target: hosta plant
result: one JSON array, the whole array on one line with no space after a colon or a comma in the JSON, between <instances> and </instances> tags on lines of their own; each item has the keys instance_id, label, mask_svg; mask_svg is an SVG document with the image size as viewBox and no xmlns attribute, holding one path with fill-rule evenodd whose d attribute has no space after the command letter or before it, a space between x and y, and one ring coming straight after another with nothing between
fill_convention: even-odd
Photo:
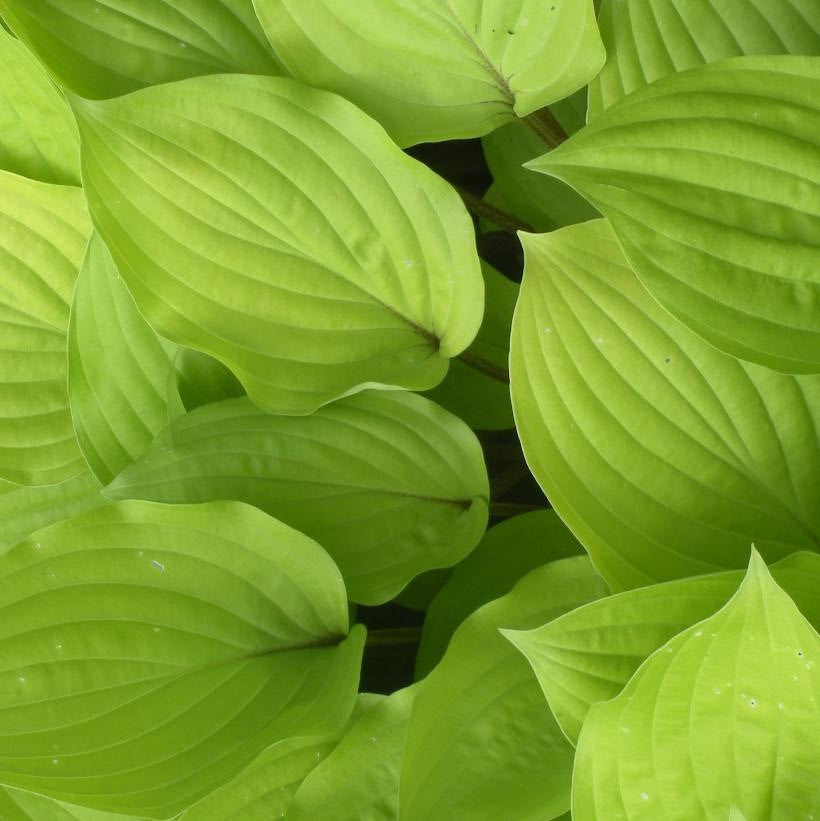
<instances>
[{"instance_id":1,"label":"hosta plant","mask_svg":"<svg viewBox=\"0 0 820 821\"><path fill-rule=\"evenodd\" d=\"M820 821L820 7L815 0L164 0L0 0L0 800L3 821L148 819L338 821L617 821Z\"/></svg>"}]
</instances>

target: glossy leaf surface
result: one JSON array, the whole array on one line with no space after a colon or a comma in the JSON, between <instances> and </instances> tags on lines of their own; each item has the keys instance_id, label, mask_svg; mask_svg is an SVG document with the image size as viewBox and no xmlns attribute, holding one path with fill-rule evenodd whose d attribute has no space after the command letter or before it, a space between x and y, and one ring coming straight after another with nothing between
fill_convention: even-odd
<instances>
[{"instance_id":1,"label":"glossy leaf surface","mask_svg":"<svg viewBox=\"0 0 820 821\"><path fill-rule=\"evenodd\" d=\"M478 330L483 310L483 286L469 217L454 190L424 166L401 153L374 121L343 99L281 78L222 76L164 85L106 102L75 101L81 130L83 177L92 216L142 313L165 337L215 356L231 368L257 403L277 412L301 414L372 382L422 390L434 387L445 375L449 358L466 349Z\"/></svg>"},{"instance_id":2,"label":"glossy leaf surface","mask_svg":"<svg viewBox=\"0 0 820 821\"><path fill-rule=\"evenodd\" d=\"M820 542L820 444L817 437L820 408L820 376L786 376L720 353L673 319L649 296L627 264L613 232L605 221L594 221L543 236L525 235L526 268L513 328L511 367L513 407L527 462L553 506L588 551L598 569L616 590L743 565L752 541L771 562L797 550L817 549Z\"/></svg>"},{"instance_id":3,"label":"glossy leaf surface","mask_svg":"<svg viewBox=\"0 0 820 821\"><path fill-rule=\"evenodd\" d=\"M535 568L555 560L583 553L582 548L552 509L532 512L510 518L490 528L476 548L455 567L448 580L428 608L416 661L416 677L421 678L435 666L444 654L451 637L461 623L479 607L509 592L517 582Z\"/></svg>"},{"instance_id":4,"label":"glossy leaf surface","mask_svg":"<svg viewBox=\"0 0 820 821\"><path fill-rule=\"evenodd\" d=\"M60 482L81 472L85 466L73 430L68 403L66 341L71 298L85 244L91 231L81 189L73 187L50 185L0 171L0 405L0 478L22 484L47 484Z\"/></svg>"},{"instance_id":5,"label":"glossy leaf surface","mask_svg":"<svg viewBox=\"0 0 820 821\"><path fill-rule=\"evenodd\" d=\"M820 240L820 177L817 172L820 149L820 112L816 104L820 83L820 58L780 56L736 58L665 77L616 103L581 132L529 166L570 183L610 219L630 264L656 299L683 322L716 347L738 357L789 373L820 373Z\"/></svg>"},{"instance_id":6,"label":"glossy leaf surface","mask_svg":"<svg viewBox=\"0 0 820 821\"><path fill-rule=\"evenodd\" d=\"M742 571L726 571L632 590L593 602L531 631L508 631L504 634L522 651L532 664L554 716L574 745L591 705L616 697L645 659L678 633L719 610L736 591L743 577ZM773 579L788 592L810 624L820 627L820 602L816 594L820 586L820 555L803 552L788 557L770 568Z\"/></svg>"},{"instance_id":7,"label":"glossy leaf surface","mask_svg":"<svg viewBox=\"0 0 820 821\"><path fill-rule=\"evenodd\" d=\"M73 0L69 4L58 0L0 0L0 11L13 30L35 53L59 83L83 96L93 98L116 97L147 86L200 75L233 72L253 74L280 74L282 69L271 52L253 11L251 0L158 0Z\"/></svg>"},{"instance_id":8,"label":"glossy leaf surface","mask_svg":"<svg viewBox=\"0 0 820 821\"><path fill-rule=\"evenodd\" d=\"M261 22L278 56L297 79L342 94L379 120L400 145L448 139L479 136L519 116L524 116L575 91L591 79L604 63L604 54L595 22L592 0L569 0L547 4L534 0L418 0L410 4L397 0L362 0L354 4L340 0L253 0Z\"/></svg>"},{"instance_id":9,"label":"glossy leaf surface","mask_svg":"<svg viewBox=\"0 0 820 821\"><path fill-rule=\"evenodd\" d=\"M267 746L285 737L329 733L342 724L353 706L363 634L359 627L348 636L347 602L341 578L333 562L315 542L251 507L234 503L174 507L142 502L125 502L104 507L40 531L0 557L0 658L0 781L98 809L167 818L231 777Z\"/></svg>"},{"instance_id":10,"label":"glossy leaf surface","mask_svg":"<svg viewBox=\"0 0 820 821\"><path fill-rule=\"evenodd\" d=\"M69 395L75 431L85 459L101 482L106 484L147 449L154 437L168 422L167 383L177 346L161 339L139 313L131 296L118 273L108 250L95 232L90 241L80 271L73 300L68 339L68 373Z\"/></svg>"},{"instance_id":11,"label":"glossy leaf surface","mask_svg":"<svg viewBox=\"0 0 820 821\"><path fill-rule=\"evenodd\" d=\"M542 566L524 577L509 594L478 609L458 628L440 664L421 683L411 712L400 790L400 817L405 821L489 821L505 817L514 805L517 821L541 821L563 814L569 806L572 749L545 705L543 695L525 660L499 632L499 628L529 629L579 605L606 594L606 587L585 557L573 557Z\"/></svg>"},{"instance_id":12,"label":"glossy leaf surface","mask_svg":"<svg viewBox=\"0 0 820 821\"><path fill-rule=\"evenodd\" d=\"M736 56L759 54L820 54L820 7L812 0L711 0L707 2L689 2L685 0L602 0L598 20L607 55L606 65L589 85L589 119L594 119L601 111L631 92L668 74Z\"/></svg>"},{"instance_id":13,"label":"glossy leaf surface","mask_svg":"<svg viewBox=\"0 0 820 821\"><path fill-rule=\"evenodd\" d=\"M580 736L573 785L573 818L577 821L645 817L664 818L673 821L696 818L808 818L818 807L820 700L820 639L786 594L773 581L760 557L754 554L747 576L731 601L715 615L678 634L646 661L617 698L594 706Z\"/></svg>"},{"instance_id":14,"label":"glossy leaf surface","mask_svg":"<svg viewBox=\"0 0 820 821\"><path fill-rule=\"evenodd\" d=\"M60 184L79 184L79 140L76 126L67 103L51 82L46 72L23 44L0 27L0 168L41 181Z\"/></svg>"},{"instance_id":15,"label":"glossy leaf surface","mask_svg":"<svg viewBox=\"0 0 820 821\"><path fill-rule=\"evenodd\" d=\"M105 490L110 498L142 498L168 502L196 502L229 498L253 504L319 541L334 558L344 576L351 599L368 605L387 601L421 571L455 564L479 542L487 523L488 481L479 442L462 421L422 397L401 391L366 391L329 404L309 417L282 417L266 413L244 398L206 405L171 423L144 457L127 469Z\"/></svg>"}]
</instances>

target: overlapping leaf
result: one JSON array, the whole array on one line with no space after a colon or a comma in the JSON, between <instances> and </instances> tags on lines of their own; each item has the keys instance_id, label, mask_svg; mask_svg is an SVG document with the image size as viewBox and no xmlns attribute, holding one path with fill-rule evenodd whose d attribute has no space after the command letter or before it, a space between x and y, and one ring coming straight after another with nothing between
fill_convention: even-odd
<instances>
[{"instance_id":1,"label":"overlapping leaf","mask_svg":"<svg viewBox=\"0 0 820 821\"><path fill-rule=\"evenodd\" d=\"M813 0L715 0L694 3L685 0L602 0L598 20L607 55L606 65L589 84L589 116L590 120L625 95L668 74L731 57L758 54L820 54L820 6Z\"/></svg>"},{"instance_id":2,"label":"overlapping leaf","mask_svg":"<svg viewBox=\"0 0 820 821\"><path fill-rule=\"evenodd\" d=\"M76 125L66 102L51 82L45 71L24 45L0 27L0 168L41 181L60 184L79 184L79 142Z\"/></svg>"},{"instance_id":3,"label":"overlapping leaf","mask_svg":"<svg viewBox=\"0 0 820 821\"><path fill-rule=\"evenodd\" d=\"M102 485L87 468L75 476L60 483L51 485L29 486L0 481L0 553L13 546L33 532L54 523L106 503L106 499L101 495Z\"/></svg>"},{"instance_id":4,"label":"overlapping leaf","mask_svg":"<svg viewBox=\"0 0 820 821\"><path fill-rule=\"evenodd\" d=\"M363 634L359 628L349 634L346 596L339 572L325 552L310 539L249 506L226 502L194 506L166 506L143 502L123 502L98 509L40 531L0 557L0 781L90 807L167 818L228 779L270 744L285 737L330 733L343 723L353 706Z\"/></svg>"},{"instance_id":5,"label":"overlapping leaf","mask_svg":"<svg viewBox=\"0 0 820 821\"><path fill-rule=\"evenodd\" d=\"M482 316L483 286L469 216L454 191L428 169L400 152L377 124L345 100L282 78L221 76L164 85L103 103L75 102L81 130L83 176L92 215L142 313L166 337L219 358L235 372L254 401L277 412L305 413L370 382L424 390L443 379L449 358L460 353L474 338Z\"/></svg>"},{"instance_id":6,"label":"overlapping leaf","mask_svg":"<svg viewBox=\"0 0 820 821\"><path fill-rule=\"evenodd\" d=\"M592 0L565 0L549 4L533 0L421 0L409 4L400 0L362 0L352 3L341 0L253 0L258 14L277 55L297 79L341 93L380 121L400 145L482 135L505 123L567 96L587 83L603 65L605 56L595 22Z\"/></svg>"},{"instance_id":7,"label":"overlapping leaf","mask_svg":"<svg viewBox=\"0 0 820 821\"><path fill-rule=\"evenodd\" d=\"M751 542L771 561L798 550L820 546L820 441L820 376L786 376L720 353L675 321L649 296L627 264L607 222L595 221L542 236L525 235L526 269L513 329L511 360L512 397L518 430L529 466L554 507L589 552L599 570L615 589L743 566Z\"/></svg>"},{"instance_id":8,"label":"overlapping leaf","mask_svg":"<svg viewBox=\"0 0 820 821\"><path fill-rule=\"evenodd\" d=\"M743 577L742 571L728 571L636 589L601 599L570 612L543 626L530 631L506 631L507 635L532 664L554 716L571 742L575 744L590 707L597 702L616 697L643 661L676 634L716 612L736 591ZM820 587L820 555L804 552L788 557L770 568L772 576L786 591L812 626L820 626L820 602L816 593Z\"/></svg>"},{"instance_id":9,"label":"overlapping leaf","mask_svg":"<svg viewBox=\"0 0 820 821\"><path fill-rule=\"evenodd\" d=\"M193 349L178 347L174 362L174 367L168 387L169 395L169 411L172 405L181 413L191 410L202 405L242 396L244 391L240 383L229 369L216 359Z\"/></svg>"},{"instance_id":10,"label":"overlapping leaf","mask_svg":"<svg viewBox=\"0 0 820 821\"><path fill-rule=\"evenodd\" d=\"M525 660L498 632L503 627L525 629L539 625L570 609L606 594L606 587L585 556L556 561L532 571L505 596L478 609L458 628L442 661L422 682L415 699L409 725L400 789L400 817L405 821L490 821L508 817L513 806L516 821L543 821L563 814L569 805L572 750L543 701L543 695Z\"/></svg>"},{"instance_id":11,"label":"overlapping leaf","mask_svg":"<svg viewBox=\"0 0 820 821\"><path fill-rule=\"evenodd\" d=\"M279 742L266 749L234 779L211 793L180 815L180 821L264 821L284 817L290 806L297 789L307 775L331 753L341 739L365 711L375 706L383 697L371 694L361 694L347 723L335 733L321 737L295 737Z\"/></svg>"},{"instance_id":12,"label":"overlapping leaf","mask_svg":"<svg viewBox=\"0 0 820 821\"><path fill-rule=\"evenodd\" d=\"M368 605L387 601L421 571L455 564L479 542L487 523L488 481L479 442L463 422L422 397L403 391L365 391L327 405L308 417L283 417L265 413L244 397L203 406L174 421L159 437L144 457L124 471L105 491L110 498L142 498L168 502L194 502L228 498L251 503L318 540L341 568L351 599Z\"/></svg>"},{"instance_id":13,"label":"overlapping leaf","mask_svg":"<svg viewBox=\"0 0 820 821\"><path fill-rule=\"evenodd\" d=\"M145 451L155 436L168 422L167 383L177 347L161 339L142 317L115 267L107 248L95 232L90 240L77 282L70 319L68 342L68 379L71 410L75 431L85 459L99 480L105 484Z\"/></svg>"},{"instance_id":14,"label":"overlapping leaf","mask_svg":"<svg viewBox=\"0 0 820 821\"><path fill-rule=\"evenodd\" d=\"M568 181L610 219L628 260L644 284L667 309L713 345L743 359L790 373L820 373L820 145L820 57L740 57L675 74L636 91L611 107L577 135L528 166Z\"/></svg>"},{"instance_id":15,"label":"overlapping leaf","mask_svg":"<svg viewBox=\"0 0 820 821\"><path fill-rule=\"evenodd\" d=\"M466 351L452 361L445 380L427 394L429 398L456 414L475 429L491 430L512 428L514 424L510 400L508 371L509 343L513 312L519 289L514 283L487 264L482 262L485 288L485 308L483 321L476 337Z\"/></svg>"},{"instance_id":16,"label":"overlapping leaf","mask_svg":"<svg viewBox=\"0 0 820 821\"><path fill-rule=\"evenodd\" d=\"M93 98L115 97L148 86L200 75L233 72L256 74L279 74L283 71L270 49L254 13L251 0L159 0L147 3L142 0L74 0L69 4L56 0L0 0L0 11L15 33L25 42L60 83L82 95Z\"/></svg>"},{"instance_id":17,"label":"overlapping leaf","mask_svg":"<svg viewBox=\"0 0 820 821\"><path fill-rule=\"evenodd\" d=\"M479 545L455 567L450 577L428 608L416 661L416 677L423 677L435 666L444 654L451 637L461 623L479 607L509 592L518 581L535 568L555 560L582 553L583 549L552 510L536 511L513 517L489 529Z\"/></svg>"},{"instance_id":18,"label":"overlapping leaf","mask_svg":"<svg viewBox=\"0 0 820 821\"><path fill-rule=\"evenodd\" d=\"M740 590L724 608L710 618L677 635L648 659L617 698L594 706L581 732L573 781L572 817L577 821L642 817L685 821L696 818L809 818L820 806L820 747L817 742L820 731L820 669L817 665L820 639L786 594L773 581L761 559L755 554Z\"/></svg>"},{"instance_id":19,"label":"overlapping leaf","mask_svg":"<svg viewBox=\"0 0 820 821\"><path fill-rule=\"evenodd\" d=\"M418 684L393 693L366 712L354 723L329 756L310 772L298 788L287 812L288 821L325 821L331 811L334 821L394 821L398 816L399 781L410 713Z\"/></svg>"},{"instance_id":20,"label":"overlapping leaf","mask_svg":"<svg viewBox=\"0 0 820 821\"><path fill-rule=\"evenodd\" d=\"M3 821L141 821L134 816L95 810L59 801L40 794L14 788L0 788L0 811Z\"/></svg>"},{"instance_id":21,"label":"overlapping leaf","mask_svg":"<svg viewBox=\"0 0 820 821\"><path fill-rule=\"evenodd\" d=\"M66 337L71 297L90 227L81 189L47 184L0 171L0 376L0 478L23 484L54 484L80 473L85 467L71 423L66 385Z\"/></svg>"}]
</instances>

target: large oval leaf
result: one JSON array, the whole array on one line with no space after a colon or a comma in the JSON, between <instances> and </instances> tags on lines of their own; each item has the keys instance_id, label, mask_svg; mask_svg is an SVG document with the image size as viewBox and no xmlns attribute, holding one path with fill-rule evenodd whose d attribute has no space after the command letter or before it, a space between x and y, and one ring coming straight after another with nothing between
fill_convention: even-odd
<instances>
[{"instance_id":1,"label":"large oval leaf","mask_svg":"<svg viewBox=\"0 0 820 821\"><path fill-rule=\"evenodd\" d=\"M592 0L566 0L549 4L534 0L387 0L310 0L253 0L261 22L278 56L297 79L341 93L380 121L400 145L484 135L504 123L568 96L589 81L602 66L605 57L595 22Z\"/></svg>"},{"instance_id":2,"label":"large oval leaf","mask_svg":"<svg viewBox=\"0 0 820 821\"><path fill-rule=\"evenodd\" d=\"M668 74L731 57L756 54L790 54L817 55L820 51L820 6L813 0L716 0L695 3L683 0L602 0L597 21L607 54L607 63L589 85L589 120L594 119L601 111L631 92Z\"/></svg>"},{"instance_id":3,"label":"large oval leaf","mask_svg":"<svg viewBox=\"0 0 820 821\"><path fill-rule=\"evenodd\" d=\"M730 602L717 614L677 635L648 659L617 698L594 706L581 733L574 772L572 817L577 821L641 817L686 821L697 818L795 819L810 818L819 806L820 738L820 638L774 581L756 554L742 585Z\"/></svg>"},{"instance_id":4,"label":"large oval leaf","mask_svg":"<svg viewBox=\"0 0 820 821\"><path fill-rule=\"evenodd\" d=\"M68 379L72 418L79 443L88 464L102 483L108 483L125 467L145 451L155 436L168 422L167 385L177 347L161 339L139 313L105 246L95 232L90 240L80 271L73 300L68 337Z\"/></svg>"},{"instance_id":5,"label":"large oval leaf","mask_svg":"<svg viewBox=\"0 0 820 821\"><path fill-rule=\"evenodd\" d=\"M0 27L0 168L46 182L61 184L79 184L79 141L76 126L68 106L42 67L22 43Z\"/></svg>"},{"instance_id":6,"label":"large oval leaf","mask_svg":"<svg viewBox=\"0 0 820 821\"><path fill-rule=\"evenodd\" d=\"M161 0L147 3L142 0L73 0L68 4L59 0L0 0L0 11L13 30L32 50L60 83L82 95L93 98L115 97L151 85L207 74L234 72L254 74L279 74L283 71L270 49L253 11L251 0Z\"/></svg>"},{"instance_id":7,"label":"large oval leaf","mask_svg":"<svg viewBox=\"0 0 820 821\"><path fill-rule=\"evenodd\" d=\"M575 744L590 708L594 703L616 697L643 661L676 634L719 610L736 591L743 577L742 571L727 571L632 590L592 602L532 631L505 631L505 635L521 650L531 663L554 715L568 739ZM770 567L771 575L791 597L812 625L820 627L820 602L816 593L820 587L820 555L801 551Z\"/></svg>"},{"instance_id":8,"label":"large oval leaf","mask_svg":"<svg viewBox=\"0 0 820 821\"><path fill-rule=\"evenodd\" d=\"M23 484L54 484L82 472L85 466L73 429L68 404L66 338L71 298L90 225L80 188L45 184L0 171L0 478Z\"/></svg>"},{"instance_id":9,"label":"large oval leaf","mask_svg":"<svg viewBox=\"0 0 820 821\"><path fill-rule=\"evenodd\" d=\"M820 149L820 58L779 56L737 58L668 76L622 99L563 145L527 166L558 177L580 191L611 221L629 261L651 292L666 308L713 345L736 356L790 373L820 372L820 177L817 172Z\"/></svg>"},{"instance_id":10,"label":"large oval leaf","mask_svg":"<svg viewBox=\"0 0 820 821\"><path fill-rule=\"evenodd\" d=\"M820 447L820 376L786 376L720 353L675 321L650 297L628 265L607 222L595 221L542 236L524 235L526 268L514 322L511 352L511 386L516 422L529 466L554 507L589 552L599 570L615 589L743 566L752 541L771 562L800 549L820 549Z\"/></svg>"},{"instance_id":11,"label":"large oval leaf","mask_svg":"<svg viewBox=\"0 0 820 821\"><path fill-rule=\"evenodd\" d=\"M517 821L544 821L563 814L569 805L573 751L543 701L542 693L526 662L499 633L499 628L529 629L607 593L605 585L585 557L574 557L550 563L530 572L508 594L481 607L458 628L440 664L421 682L411 713L401 777L399 817L404 821L495 821L513 816Z\"/></svg>"},{"instance_id":12,"label":"large oval leaf","mask_svg":"<svg viewBox=\"0 0 820 821\"><path fill-rule=\"evenodd\" d=\"M363 634L359 629L349 635L345 591L336 566L315 542L249 506L226 502L194 506L166 506L143 502L125 502L104 507L40 531L0 558L0 781L94 808L167 818L229 778L270 744L284 737L330 733L343 723L353 706Z\"/></svg>"},{"instance_id":13,"label":"large oval leaf","mask_svg":"<svg viewBox=\"0 0 820 821\"><path fill-rule=\"evenodd\" d=\"M436 175L398 150L375 122L341 98L280 78L222 76L164 85L103 103L76 102L82 139L83 177L92 215L142 313L165 337L213 355L231 367L256 402L277 412L306 413L369 382L426 390L442 380L449 360L469 345L481 323L483 286L469 217L457 194Z\"/></svg>"},{"instance_id":14,"label":"large oval leaf","mask_svg":"<svg viewBox=\"0 0 820 821\"><path fill-rule=\"evenodd\" d=\"M352 600L372 605L389 600L421 571L455 564L478 543L486 526L488 511L488 480L479 442L464 423L425 398L403 391L366 391L327 405L309 417L283 417L265 413L244 397L203 406L172 422L143 458L127 469L105 490L109 498L142 498L168 502L194 502L228 498L248 502L319 540L341 568Z\"/></svg>"}]
</instances>

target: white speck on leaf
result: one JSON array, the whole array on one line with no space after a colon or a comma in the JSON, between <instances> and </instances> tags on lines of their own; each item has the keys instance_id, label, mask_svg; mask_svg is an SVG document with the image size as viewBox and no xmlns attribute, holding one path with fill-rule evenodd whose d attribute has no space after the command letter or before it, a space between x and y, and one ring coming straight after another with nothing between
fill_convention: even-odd
<instances>
[{"instance_id":1,"label":"white speck on leaf","mask_svg":"<svg viewBox=\"0 0 820 821\"><path fill-rule=\"evenodd\" d=\"M164 572L165 568L165 565L157 560L153 559L152 558L151 563L152 567L160 572Z\"/></svg>"},{"instance_id":2,"label":"white speck on leaf","mask_svg":"<svg viewBox=\"0 0 820 821\"><path fill-rule=\"evenodd\" d=\"M644 801L648 801L649 799L649 794L645 792L641 792L640 794L640 798Z\"/></svg>"}]
</instances>

